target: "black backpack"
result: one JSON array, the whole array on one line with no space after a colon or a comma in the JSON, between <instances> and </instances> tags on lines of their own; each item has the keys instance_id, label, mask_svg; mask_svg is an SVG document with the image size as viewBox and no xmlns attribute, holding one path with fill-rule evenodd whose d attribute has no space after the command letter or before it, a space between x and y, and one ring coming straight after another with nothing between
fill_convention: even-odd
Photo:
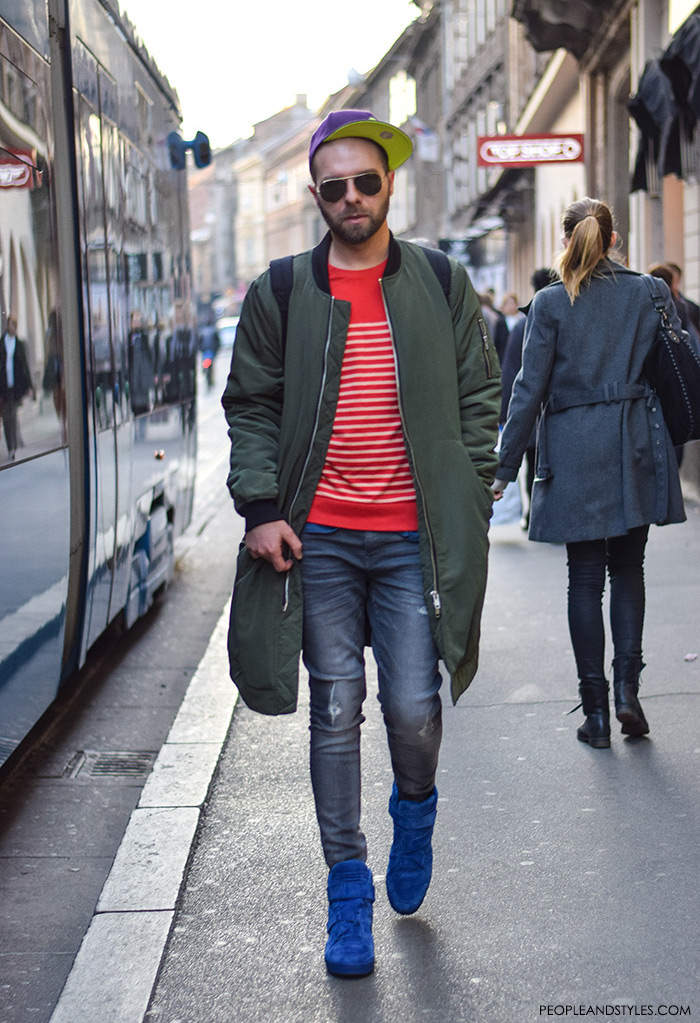
<instances>
[{"instance_id":1,"label":"black backpack","mask_svg":"<svg viewBox=\"0 0 700 1023\"><path fill-rule=\"evenodd\" d=\"M293 285L293 256L286 256L270 261L271 284L282 318L282 335L286 342L289 304ZM443 251L423 246L419 246L425 254L434 273L440 284L446 299L449 304L451 274L451 267L447 256Z\"/></svg>"},{"instance_id":2,"label":"black backpack","mask_svg":"<svg viewBox=\"0 0 700 1023\"><path fill-rule=\"evenodd\" d=\"M666 312L664 294L655 278L644 273L643 277L660 318L654 342L644 364L644 374L660 400L663 417L674 445L679 447L689 441L700 439L700 356L684 330L677 336L670 323Z\"/></svg>"}]
</instances>

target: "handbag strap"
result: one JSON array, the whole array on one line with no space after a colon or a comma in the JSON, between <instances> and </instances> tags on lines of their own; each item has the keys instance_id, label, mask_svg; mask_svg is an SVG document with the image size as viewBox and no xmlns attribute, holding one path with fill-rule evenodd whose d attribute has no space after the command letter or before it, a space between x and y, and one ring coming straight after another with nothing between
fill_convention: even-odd
<instances>
[{"instance_id":1,"label":"handbag strap","mask_svg":"<svg viewBox=\"0 0 700 1023\"><path fill-rule=\"evenodd\" d=\"M666 301L663 293L659 285L660 279L656 278L649 274L640 274L645 283L650 293L651 298L658 312L661 313L665 312L666 306Z\"/></svg>"},{"instance_id":2,"label":"handbag strap","mask_svg":"<svg viewBox=\"0 0 700 1023\"><path fill-rule=\"evenodd\" d=\"M646 283L656 310L659 314L661 319L661 329L671 340L679 344L682 343L682 338L687 339L687 334L682 328L680 337L672 326L668 314L666 301L659 286L660 280L651 275L643 274L642 276Z\"/></svg>"}]
</instances>

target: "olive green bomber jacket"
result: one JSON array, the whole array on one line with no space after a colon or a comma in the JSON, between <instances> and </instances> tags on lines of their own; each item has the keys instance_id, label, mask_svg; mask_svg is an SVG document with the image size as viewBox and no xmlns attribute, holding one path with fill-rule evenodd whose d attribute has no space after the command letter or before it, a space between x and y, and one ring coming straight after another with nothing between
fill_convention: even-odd
<instances>
[{"instance_id":1,"label":"olive green bomber jacket","mask_svg":"<svg viewBox=\"0 0 700 1023\"><path fill-rule=\"evenodd\" d=\"M421 247L391 239L388 263L381 284L395 351L401 416L417 494L421 560L426 603L437 648L451 675L454 702L468 686L476 672L481 615L486 583L491 490L498 459L495 452L500 396L500 370L481 313L479 301L463 267L451 259L450 305ZM318 247L296 257L285 339L279 310L267 270L251 285L242 309L229 377L223 399L231 442L231 467L227 482L238 511L246 517L247 528L284 517L300 535L321 476L334 419L351 305L331 297L327 270L330 241L328 234ZM248 707L266 714L289 713L296 710L303 613L300 565L278 574L267 561L252 558L243 544L239 554L229 633L230 673Z\"/></svg>"}]
</instances>

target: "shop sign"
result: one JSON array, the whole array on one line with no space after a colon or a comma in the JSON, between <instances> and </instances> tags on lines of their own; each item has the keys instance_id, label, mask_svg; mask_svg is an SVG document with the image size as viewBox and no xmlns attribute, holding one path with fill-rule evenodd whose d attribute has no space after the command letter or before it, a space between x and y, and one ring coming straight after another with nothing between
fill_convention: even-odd
<instances>
[{"instance_id":1,"label":"shop sign","mask_svg":"<svg viewBox=\"0 0 700 1023\"><path fill-rule=\"evenodd\" d=\"M554 163L565 163L584 162L584 136L580 134L542 134L530 136L507 135L478 138L478 165L482 167L519 168L536 166Z\"/></svg>"},{"instance_id":2,"label":"shop sign","mask_svg":"<svg viewBox=\"0 0 700 1023\"><path fill-rule=\"evenodd\" d=\"M0 150L0 188L32 188L34 183L34 153L9 148Z\"/></svg>"}]
</instances>

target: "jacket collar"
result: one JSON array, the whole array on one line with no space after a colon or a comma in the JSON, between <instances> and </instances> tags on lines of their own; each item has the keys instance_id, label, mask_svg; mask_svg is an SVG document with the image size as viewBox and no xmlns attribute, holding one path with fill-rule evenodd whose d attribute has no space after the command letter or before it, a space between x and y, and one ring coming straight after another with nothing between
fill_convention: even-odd
<instances>
[{"instance_id":1,"label":"jacket collar","mask_svg":"<svg viewBox=\"0 0 700 1023\"><path fill-rule=\"evenodd\" d=\"M325 294L330 294L330 289L328 269L328 261L331 242L330 230L312 251L312 271L315 283ZM389 254L384 276L388 276L397 273L401 265L401 254L400 247L394 236L390 232Z\"/></svg>"},{"instance_id":2,"label":"jacket collar","mask_svg":"<svg viewBox=\"0 0 700 1023\"><path fill-rule=\"evenodd\" d=\"M621 263L608 257L604 257L597 266L596 273L602 273L606 275L615 276L619 274L630 274L636 276L640 276L637 272L633 270Z\"/></svg>"},{"instance_id":3,"label":"jacket collar","mask_svg":"<svg viewBox=\"0 0 700 1023\"><path fill-rule=\"evenodd\" d=\"M623 274L627 274L635 276L639 276L638 272L631 269L623 264L604 256L597 265L594 272L594 276L604 275L608 277L613 277ZM564 287L562 280L558 279L541 289L543 291L551 289ZM527 315L532 304L532 298L527 305L519 308Z\"/></svg>"},{"instance_id":4,"label":"jacket collar","mask_svg":"<svg viewBox=\"0 0 700 1023\"><path fill-rule=\"evenodd\" d=\"M312 251L312 271L315 282L320 289L325 293L330 294L330 288L328 270L328 259L331 242L331 235L328 231L323 239Z\"/></svg>"}]
</instances>

